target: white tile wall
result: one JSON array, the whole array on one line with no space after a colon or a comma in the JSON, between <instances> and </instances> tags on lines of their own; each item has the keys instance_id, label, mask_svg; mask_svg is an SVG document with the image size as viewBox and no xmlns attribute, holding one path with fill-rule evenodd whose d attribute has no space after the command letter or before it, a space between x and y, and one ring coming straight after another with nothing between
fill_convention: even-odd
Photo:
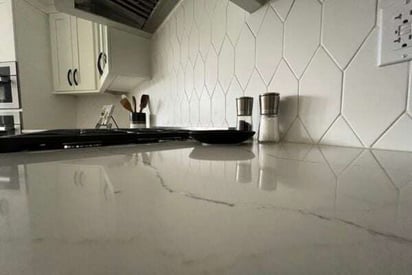
<instances>
[{"instance_id":1,"label":"white tile wall","mask_svg":"<svg viewBox=\"0 0 412 275\"><path fill-rule=\"evenodd\" d=\"M273 0L254 14L248 14L228 0L183 0L166 22L153 37L153 78L135 92L150 94L157 125L208 126L235 126L235 98L245 94L255 96L255 128L258 120L258 95L265 92L279 92L281 96L281 125L282 137L289 141L379 148L412 151L412 104L410 71L407 63L380 68L376 67L377 45L377 7L387 5L391 0L332 0Z\"/></svg>"}]
</instances>

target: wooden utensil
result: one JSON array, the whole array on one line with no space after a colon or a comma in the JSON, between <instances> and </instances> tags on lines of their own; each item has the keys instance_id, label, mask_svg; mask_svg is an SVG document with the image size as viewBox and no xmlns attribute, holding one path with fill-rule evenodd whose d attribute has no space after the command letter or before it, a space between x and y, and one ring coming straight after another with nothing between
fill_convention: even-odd
<instances>
[{"instance_id":1,"label":"wooden utensil","mask_svg":"<svg viewBox=\"0 0 412 275\"><path fill-rule=\"evenodd\" d=\"M134 113L133 112L133 110L130 102L126 96L124 95L122 95L121 100L120 102L123 107L130 112Z\"/></svg>"},{"instance_id":2,"label":"wooden utensil","mask_svg":"<svg viewBox=\"0 0 412 275\"><path fill-rule=\"evenodd\" d=\"M147 105L149 101L149 95L144 94L141 96L140 107L140 111L138 112L142 113L143 110Z\"/></svg>"}]
</instances>

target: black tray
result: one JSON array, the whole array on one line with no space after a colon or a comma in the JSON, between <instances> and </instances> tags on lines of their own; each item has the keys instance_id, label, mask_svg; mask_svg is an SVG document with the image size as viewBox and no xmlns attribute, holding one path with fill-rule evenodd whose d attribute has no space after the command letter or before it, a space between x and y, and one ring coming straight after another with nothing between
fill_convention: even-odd
<instances>
[{"instance_id":1,"label":"black tray","mask_svg":"<svg viewBox=\"0 0 412 275\"><path fill-rule=\"evenodd\" d=\"M189 132L190 137L200 142L208 144L238 144L243 142L247 140L252 137L256 133L253 131L249 131L227 130L193 130Z\"/></svg>"}]
</instances>

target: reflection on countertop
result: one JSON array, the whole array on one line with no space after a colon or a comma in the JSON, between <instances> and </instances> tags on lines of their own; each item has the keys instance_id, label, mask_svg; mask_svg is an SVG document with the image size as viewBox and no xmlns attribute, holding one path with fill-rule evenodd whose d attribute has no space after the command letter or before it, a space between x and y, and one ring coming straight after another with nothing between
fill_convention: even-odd
<instances>
[{"instance_id":1,"label":"reflection on countertop","mask_svg":"<svg viewBox=\"0 0 412 275\"><path fill-rule=\"evenodd\" d=\"M220 146L204 146L193 143L171 143L148 145L94 148L77 151L66 151L4 155L0 168L0 187L0 270L6 274L234 274L412 274L412 268L412 171L412 153L297 144Z\"/></svg>"}]
</instances>

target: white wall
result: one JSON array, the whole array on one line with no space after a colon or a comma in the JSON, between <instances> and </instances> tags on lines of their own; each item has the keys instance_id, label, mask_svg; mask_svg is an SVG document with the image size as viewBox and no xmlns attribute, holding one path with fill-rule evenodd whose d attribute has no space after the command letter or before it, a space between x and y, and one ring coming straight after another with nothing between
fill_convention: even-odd
<instances>
[{"instance_id":1,"label":"white wall","mask_svg":"<svg viewBox=\"0 0 412 275\"><path fill-rule=\"evenodd\" d=\"M52 94L53 90L52 82L49 21L48 15L42 12L24 0L13 0L14 7L16 42L16 50L20 76L20 89L22 101L23 113L23 125L25 129L75 128L76 124L76 98L68 96L57 96Z\"/></svg>"},{"instance_id":2,"label":"white wall","mask_svg":"<svg viewBox=\"0 0 412 275\"><path fill-rule=\"evenodd\" d=\"M145 92L151 95L152 111L156 112L158 125L204 126L225 127L235 125L235 98L244 95L254 96L256 100L254 117L256 129L258 122L258 95L265 92L279 92L282 98L280 115L282 136L285 141L377 148L412 151L412 109L409 64L405 63L381 68L376 67L378 30L377 23L377 0L273 0L251 16L227 0L184 0L168 20L153 37L153 79L145 83L138 89L137 93ZM88 98L79 106L78 113L97 112L86 107ZM121 119L128 119L125 111Z\"/></svg>"}]
</instances>

